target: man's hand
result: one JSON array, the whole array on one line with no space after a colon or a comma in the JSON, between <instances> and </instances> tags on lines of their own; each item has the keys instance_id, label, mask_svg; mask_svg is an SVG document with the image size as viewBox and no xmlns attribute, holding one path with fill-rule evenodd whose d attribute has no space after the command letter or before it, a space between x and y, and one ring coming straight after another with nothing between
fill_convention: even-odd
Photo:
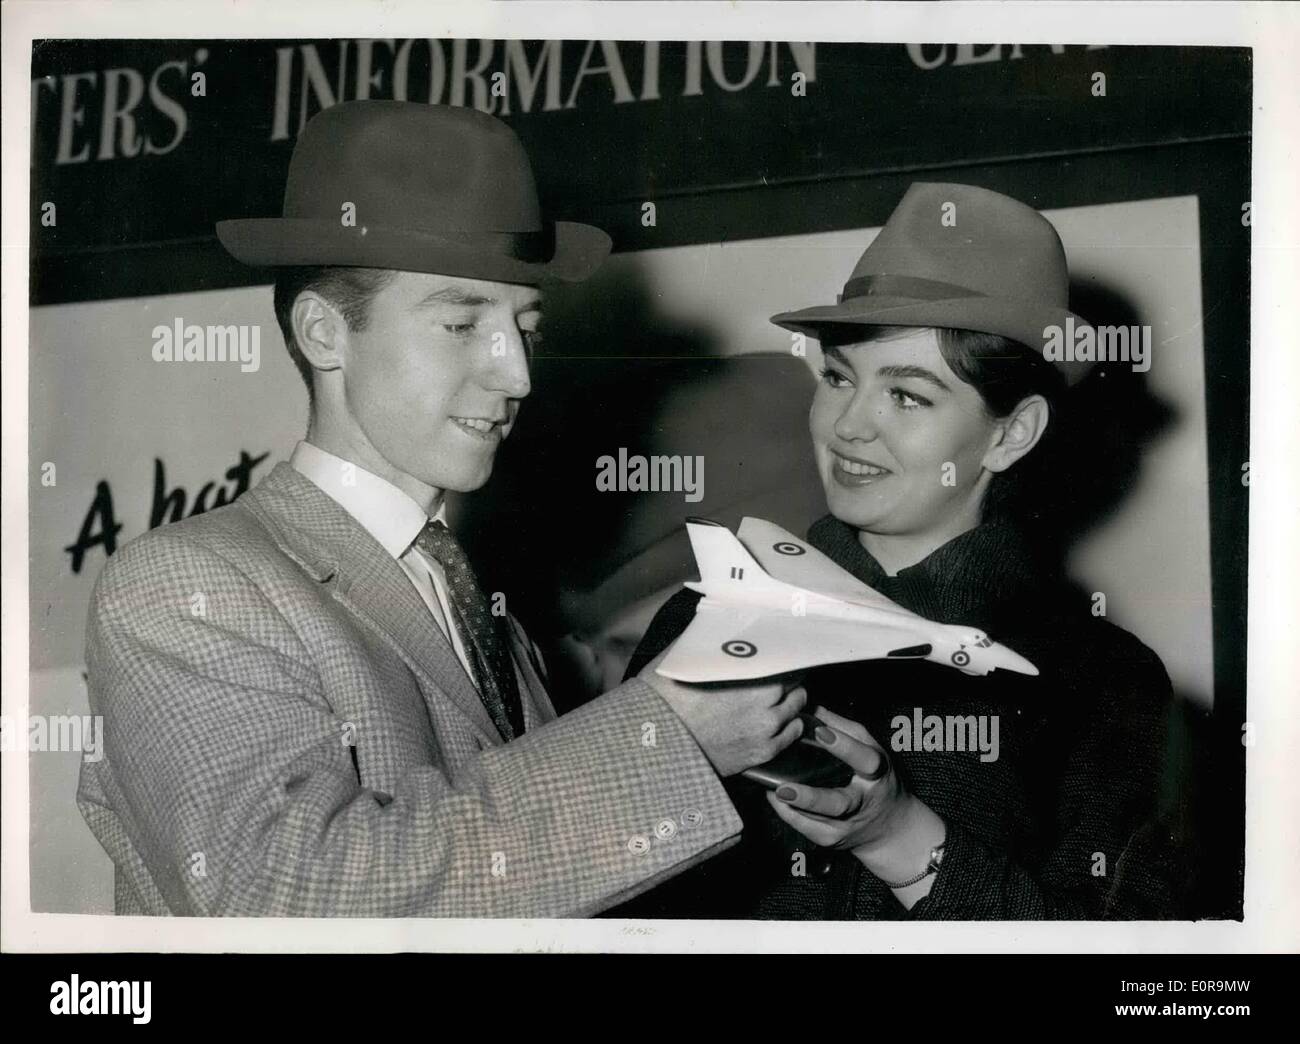
<instances>
[{"instance_id":1,"label":"man's hand","mask_svg":"<svg viewBox=\"0 0 1300 1044\"><path fill-rule=\"evenodd\" d=\"M642 669L638 677L657 691L682 720L719 775L724 778L769 761L799 737L803 726L798 717L807 700L806 692L795 677L775 678L758 682L688 685L658 675L655 670L666 654L666 650Z\"/></svg>"}]
</instances>

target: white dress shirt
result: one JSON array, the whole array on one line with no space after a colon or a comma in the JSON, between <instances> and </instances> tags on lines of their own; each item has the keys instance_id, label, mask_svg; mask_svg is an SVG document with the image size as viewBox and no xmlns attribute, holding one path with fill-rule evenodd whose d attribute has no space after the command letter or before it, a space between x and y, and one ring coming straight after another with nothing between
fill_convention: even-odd
<instances>
[{"instance_id":1,"label":"white dress shirt","mask_svg":"<svg viewBox=\"0 0 1300 1044\"><path fill-rule=\"evenodd\" d=\"M414 546L414 542L429 519L423 508L405 493L387 481L360 467L301 440L291 454L290 465L333 499L379 542L407 575L438 626L450 641L468 676L474 678L468 655L455 623L447 593L445 573L440 563ZM445 505L441 505L433 518L445 522Z\"/></svg>"}]
</instances>

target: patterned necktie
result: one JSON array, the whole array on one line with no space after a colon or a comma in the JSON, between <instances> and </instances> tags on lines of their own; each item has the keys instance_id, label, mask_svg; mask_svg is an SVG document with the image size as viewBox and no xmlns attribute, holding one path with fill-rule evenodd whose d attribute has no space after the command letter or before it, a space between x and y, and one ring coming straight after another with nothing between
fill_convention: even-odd
<instances>
[{"instance_id":1,"label":"patterned necktie","mask_svg":"<svg viewBox=\"0 0 1300 1044\"><path fill-rule=\"evenodd\" d=\"M440 520L430 520L415 540L415 546L438 561L445 571L450 602L459 635L467 644L476 687L484 704L499 732L508 741L524 732L522 705L502 618L494 617L464 552L446 526Z\"/></svg>"}]
</instances>

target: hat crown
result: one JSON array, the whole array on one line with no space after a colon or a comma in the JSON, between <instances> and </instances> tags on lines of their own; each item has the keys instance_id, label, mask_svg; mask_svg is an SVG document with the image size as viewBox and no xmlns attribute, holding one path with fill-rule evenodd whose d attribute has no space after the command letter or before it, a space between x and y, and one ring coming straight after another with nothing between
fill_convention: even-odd
<instances>
[{"instance_id":1,"label":"hat crown","mask_svg":"<svg viewBox=\"0 0 1300 1044\"><path fill-rule=\"evenodd\" d=\"M1072 385L1093 365L1088 360L1054 358L1046 350L1072 322L1077 330L1088 323L1068 310L1069 275L1064 247L1053 225L1034 209L1005 195L974 186L946 183L914 183L859 260L835 304L779 313L771 321L788 329L815 336L827 325L881 325L961 329L998 335L1044 354Z\"/></svg>"},{"instance_id":2,"label":"hat crown","mask_svg":"<svg viewBox=\"0 0 1300 1044\"><path fill-rule=\"evenodd\" d=\"M1064 309L1067 303L1069 278L1065 253L1059 237L1051 223L1031 207L995 192L970 185L914 182L856 265L850 282L872 276L904 276L958 287L987 297L1028 300ZM844 297L856 296L849 287Z\"/></svg>"},{"instance_id":3,"label":"hat crown","mask_svg":"<svg viewBox=\"0 0 1300 1044\"><path fill-rule=\"evenodd\" d=\"M407 102L372 100L339 104L317 114L307 123L295 144L285 188L283 213L286 218L339 220L344 203L355 204L358 226L390 226L437 234L481 232L527 233L541 231L543 224L533 171L520 140L506 124L475 109Z\"/></svg>"},{"instance_id":4,"label":"hat crown","mask_svg":"<svg viewBox=\"0 0 1300 1044\"><path fill-rule=\"evenodd\" d=\"M501 120L473 109L389 100L346 102L319 112L299 133L290 161L281 217L227 219L216 223L217 238L236 259L253 266L356 266L528 285L550 278L576 282L589 276L610 252L610 236L592 225L543 218L531 164L517 135Z\"/></svg>"}]
</instances>

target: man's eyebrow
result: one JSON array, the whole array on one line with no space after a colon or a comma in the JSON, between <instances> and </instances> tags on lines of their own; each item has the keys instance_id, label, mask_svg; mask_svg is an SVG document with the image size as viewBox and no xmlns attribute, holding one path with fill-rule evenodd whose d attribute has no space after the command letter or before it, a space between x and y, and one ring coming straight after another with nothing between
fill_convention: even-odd
<instances>
[{"instance_id":1,"label":"man's eyebrow","mask_svg":"<svg viewBox=\"0 0 1300 1044\"><path fill-rule=\"evenodd\" d=\"M413 306L417 309L436 304L450 304L462 306L470 306L491 305L496 303L495 299L468 291L452 286L446 286L433 291Z\"/></svg>"},{"instance_id":2,"label":"man's eyebrow","mask_svg":"<svg viewBox=\"0 0 1300 1044\"><path fill-rule=\"evenodd\" d=\"M444 287L433 291L413 306L418 309L437 304L449 304L466 307L485 306L496 305L497 299L455 287ZM519 310L519 314L542 310L542 297L527 300Z\"/></svg>"},{"instance_id":3,"label":"man's eyebrow","mask_svg":"<svg viewBox=\"0 0 1300 1044\"><path fill-rule=\"evenodd\" d=\"M945 391L951 391L950 387L940 378L931 371L923 367L911 365L893 365L881 367L877 371L878 376L890 378L915 378L923 380Z\"/></svg>"},{"instance_id":4,"label":"man's eyebrow","mask_svg":"<svg viewBox=\"0 0 1300 1044\"><path fill-rule=\"evenodd\" d=\"M851 365L841 349L835 346L823 346L823 355L832 359L842 365L851 369Z\"/></svg>"}]
</instances>

